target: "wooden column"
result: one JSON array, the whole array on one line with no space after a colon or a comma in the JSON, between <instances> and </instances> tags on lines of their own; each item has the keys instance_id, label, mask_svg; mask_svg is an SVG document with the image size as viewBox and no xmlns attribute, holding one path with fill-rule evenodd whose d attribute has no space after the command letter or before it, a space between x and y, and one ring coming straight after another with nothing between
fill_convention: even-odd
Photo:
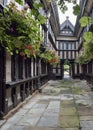
<instances>
[{"instance_id":1,"label":"wooden column","mask_svg":"<svg viewBox=\"0 0 93 130\"><path fill-rule=\"evenodd\" d=\"M6 102L6 94L5 89L6 91L5 80L5 58L6 60L5 56L5 52L4 48L1 48L0 51L0 117L1 119L4 115L6 107L5 109L6 104L5 106Z\"/></svg>"},{"instance_id":2,"label":"wooden column","mask_svg":"<svg viewBox=\"0 0 93 130\"><path fill-rule=\"evenodd\" d=\"M60 61L61 75L61 76L63 80L64 74L64 62Z\"/></svg>"},{"instance_id":3,"label":"wooden column","mask_svg":"<svg viewBox=\"0 0 93 130\"><path fill-rule=\"evenodd\" d=\"M71 75L74 79L75 71L75 67L74 63L75 62L71 63L71 67L72 75Z\"/></svg>"}]
</instances>

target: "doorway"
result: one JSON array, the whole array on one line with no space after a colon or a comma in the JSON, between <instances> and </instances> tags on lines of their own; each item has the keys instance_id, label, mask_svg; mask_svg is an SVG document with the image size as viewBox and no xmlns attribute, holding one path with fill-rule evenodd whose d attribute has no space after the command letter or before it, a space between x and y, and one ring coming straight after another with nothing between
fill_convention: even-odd
<instances>
[{"instance_id":1,"label":"doorway","mask_svg":"<svg viewBox=\"0 0 93 130\"><path fill-rule=\"evenodd\" d=\"M65 61L64 64L64 72L63 73L64 77L62 78L67 78L65 79L70 78L71 74L70 75L71 66L69 62L70 61Z\"/></svg>"}]
</instances>

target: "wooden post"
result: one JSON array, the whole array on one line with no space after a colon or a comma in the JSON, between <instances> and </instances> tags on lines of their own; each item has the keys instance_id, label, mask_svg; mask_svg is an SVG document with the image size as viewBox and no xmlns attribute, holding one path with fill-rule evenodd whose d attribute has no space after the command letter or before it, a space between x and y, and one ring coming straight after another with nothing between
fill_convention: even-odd
<instances>
[{"instance_id":1,"label":"wooden post","mask_svg":"<svg viewBox=\"0 0 93 130\"><path fill-rule=\"evenodd\" d=\"M5 79L6 81L5 76L5 58L6 60L5 56L5 52L4 48L1 48L0 53L0 117L1 119L4 115L5 111L6 107L5 109L6 105L6 92Z\"/></svg>"}]
</instances>

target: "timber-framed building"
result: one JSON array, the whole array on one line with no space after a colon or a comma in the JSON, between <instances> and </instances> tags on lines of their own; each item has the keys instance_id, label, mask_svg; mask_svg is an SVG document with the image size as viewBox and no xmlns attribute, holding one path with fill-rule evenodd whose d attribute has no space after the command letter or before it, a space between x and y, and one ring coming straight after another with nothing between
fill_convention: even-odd
<instances>
[{"instance_id":1,"label":"timber-framed building","mask_svg":"<svg viewBox=\"0 0 93 130\"><path fill-rule=\"evenodd\" d=\"M75 60L79 53L82 53L83 48L82 44L83 34L86 30L86 28L84 28L80 27L79 20L84 14L85 16L87 11L87 15L91 16L93 21L93 1L91 0L84 0L80 1L81 12L77 19L75 27L72 24L69 19L69 17L66 18L65 22L60 25L59 20L57 6L55 2L55 0L51 0L51 3L47 3L47 0L41 0L44 6L44 9L40 12L43 13L46 17L46 23L40 26L41 33L43 38L41 50L44 51L43 49L46 47L52 48L50 49L57 51L59 58L60 56L60 61L58 65L54 67L53 67L48 63L44 61L44 60L37 57L37 58L32 57L25 60L19 55L15 55L11 56L12 55L8 54L4 48L0 49L0 118L1 118L14 108L20 103L33 94L35 91L40 90L40 87L45 84L48 80L53 79L62 79L64 76L64 64L67 60L68 61L70 65L70 76L73 78L78 78L87 79L92 85L93 81L92 82L93 74L93 61L91 61L85 65L75 64ZM5 5L7 4L5 0L0 0L0 11L2 12ZM31 9L31 7L33 0L25 0L23 4L28 3ZM12 0L8 0L9 3Z\"/></svg>"}]
</instances>

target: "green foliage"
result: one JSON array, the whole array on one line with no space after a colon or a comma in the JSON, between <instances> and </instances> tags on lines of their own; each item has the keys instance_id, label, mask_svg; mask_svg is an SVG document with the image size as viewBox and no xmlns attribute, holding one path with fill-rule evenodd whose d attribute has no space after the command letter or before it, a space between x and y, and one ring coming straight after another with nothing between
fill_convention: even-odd
<instances>
[{"instance_id":1,"label":"green foliage","mask_svg":"<svg viewBox=\"0 0 93 130\"><path fill-rule=\"evenodd\" d=\"M93 59L93 37L89 42L85 42L84 45L84 52L86 56L89 61L92 59Z\"/></svg>"},{"instance_id":2,"label":"green foliage","mask_svg":"<svg viewBox=\"0 0 93 130\"><path fill-rule=\"evenodd\" d=\"M78 15L80 12L80 7L77 3L74 7L73 5L73 13L74 15Z\"/></svg>"},{"instance_id":3,"label":"green foliage","mask_svg":"<svg viewBox=\"0 0 93 130\"><path fill-rule=\"evenodd\" d=\"M14 0L21 5L23 5L23 0Z\"/></svg>"},{"instance_id":4,"label":"green foliage","mask_svg":"<svg viewBox=\"0 0 93 130\"><path fill-rule=\"evenodd\" d=\"M84 50L82 55L79 55L77 59L76 58L76 62L82 64L86 64L88 62L93 59L93 37L89 42L89 40L83 43L83 46Z\"/></svg>"},{"instance_id":5,"label":"green foliage","mask_svg":"<svg viewBox=\"0 0 93 130\"><path fill-rule=\"evenodd\" d=\"M69 60L65 60L64 65L70 65Z\"/></svg>"},{"instance_id":6,"label":"green foliage","mask_svg":"<svg viewBox=\"0 0 93 130\"><path fill-rule=\"evenodd\" d=\"M64 65L64 70L68 72L69 72L69 67L71 66L67 65Z\"/></svg>"},{"instance_id":7,"label":"green foliage","mask_svg":"<svg viewBox=\"0 0 93 130\"><path fill-rule=\"evenodd\" d=\"M35 0L33 4L33 5L35 9L39 9L39 8L43 7L43 5L40 1L38 4Z\"/></svg>"},{"instance_id":8,"label":"green foliage","mask_svg":"<svg viewBox=\"0 0 93 130\"><path fill-rule=\"evenodd\" d=\"M22 11L17 10L14 4L10 4L8 7L8 10L5 9L4 14L5 15L1 14L0 15L0 42L1 46L5 47L10 53L11 55L12 53L13 55L14 49L17 54L20 52L22 52L21 55L24 56L30 57L32 55L36 56L36 53L38 53L40 46L41 39L39 26L40 24L40 22L33 17L30 13L25 13L25 11L22 12Z\"/></svg>"},{"instance_id":9,"label":"green foliage","mask_svg":"<svg viewBox=\"0 0 93 130\"><path fill-rule=\"evenodd\" d=\"M41 2L36 2L36 0L33 2L33 9L31 9L31 11L32 15L33 15L39 20L40 24L44 24L46 21L46 20L45 16L44 16L39 13L39 9L42 8L43 10L44 6Z\"/></svg>"},{"instance_id":10,"label":"green foliage","mask_svg":"<svg viewBox=\"0 0 93 130\"><path fill-rule=\"evenodd\" d=\"M39 14L38 16L38 20L39 20L41 24L44 24L46 21L45 17Z\"/></svg>"},{"instance_id":11,"label":"green foliage","mask_svg":"<svg viewBox=\"0 0 93 130\"><path fill-rule=\"evenodd\" d=\"M78 4L77 5L77 0L56 0L57 3L62 12L65 13L65 12L68 8L67 7L66 2L71 3L75 4L74 5L73 8L73 12L76 16L77 15L80 13L80 8Z\"/></svg>"},{"instance_id":12,"label":"green foliage","mask_svg":"<svg viewBox=\"0 0 93 130\"><path fill-rule=\"evenodd\" d=\"M90 24L91 24L92 19L90 18L92 17L84 16L79 20L81 21L79 21L82 27L84 27Z\"/></svg>"},{"instance_id":13,"label":"green foliage","mask_svg":"<svg viewBox=\"0 0 93 130\"><path fill-rule=\"evenodd\" d=\"M84 40L87 42L91 41L91 40L93 36L92 32L85 32L84 35Z\"/></svg>"},{"instance_id":14,"label":"green foliage","mask_svg":"<svg viewBox=\"0 0 93 130\"><path fill-rule=\"evenodd\" d=\"M75 62L80 64L83 65L81 64L86 64L88 61L88 57L87 59L86 55L82 54L84 55L79 55L76 60Z\"/></svg>"},{"instance_id":15,"label":"green foliage","mask_svg":"<svg viewBox=\"0 0 93 130\"><path fill-rule=\"evenodd\" d=\"M54 50L45 49L47 50L39 56L44 59L52 65L56 65L59 61L59 58Z\"/></svg>"}]
</instances>

